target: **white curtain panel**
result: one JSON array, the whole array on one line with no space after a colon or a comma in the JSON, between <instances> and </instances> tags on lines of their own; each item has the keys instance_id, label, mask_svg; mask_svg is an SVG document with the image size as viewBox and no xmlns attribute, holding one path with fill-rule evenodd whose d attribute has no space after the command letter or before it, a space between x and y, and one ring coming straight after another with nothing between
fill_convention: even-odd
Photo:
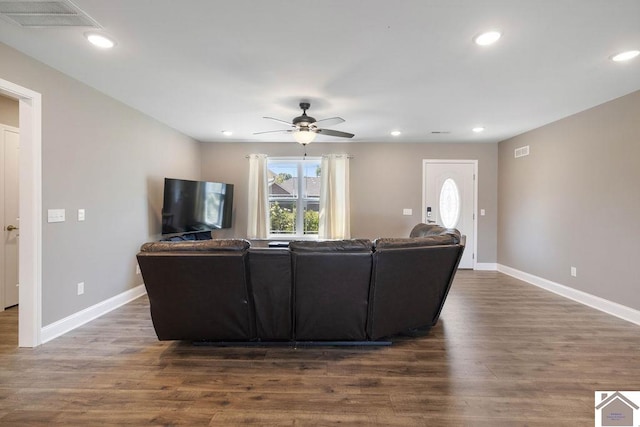
<instances>
[{"instance_id":1,"label":"white curtain panel","mask_svg":"<svg viewBox=\"0 0 640 427\"><path fill-rule=\"evenodd\" d=\"M350 209L349 186L349 159L347 155L333 154L322 156L321 167L320 211L319 216L319 237L323 239L346 239L350 238Z\"/></svg>"},{"instance_id":2,"label":"white curtain panel","mask_svg":"<svg viewBox=\"0 0 640 427\"><path fill-rule=\"evenodd\" d=\"M268 177L267 176L267 154L251 154L249 157L249 174L248 197L248 222L247 235L249 239L264 239L268 237L269 227Z\"/></svg>"}]
</instances>

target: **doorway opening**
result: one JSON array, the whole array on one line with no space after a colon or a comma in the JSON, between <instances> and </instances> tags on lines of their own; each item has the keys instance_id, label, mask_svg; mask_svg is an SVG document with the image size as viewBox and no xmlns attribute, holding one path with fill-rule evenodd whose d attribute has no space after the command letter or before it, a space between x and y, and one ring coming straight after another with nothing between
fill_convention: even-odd
<instances>
[{"instance_id":1,"label":"doorway opening","mask_svg":"<svg viewBox=\"0 0 640 427\"><path fill-rule=\"evenodd\" d=\"M3 110L15 114L15 118L3 116L0 125L0 223L2 227L2 241L0 245L0 261L2 265L0 272L0 311L17 306L19 294L18 283L18 258L19 236L18 192L19 144L19 129L10 125L17 124L18 102L7 102L8 98L2 97L3 104L8 108Z\"/></svg>"},{"instance_id":2,"label":"doorway opening","mask_svg":"<svg viewBox=\"0 0 640 427\"><path fill-rule=\"evenodd\" d=\"M0 94L19 101L20 157L18 166L20 235L18 270L19 296L20 307L18 317L18 347L35 347L41 343L41 323L42 251L42 202L41 131L42 127L41 118L42 105L41 94L0 78Z\"/></svg>"},{"instance_id":3,"label":"doorway opening","mask_svg":"<svg viewBox=\"0 0 640 427\"><path fill-rule=\"evenodd\" d=\"M475 270L477 261L477 179L478 160L432 160L424 159L423 164L423 185L422 222L436 224L449 228L457 228L466 238L466 246L458 268Z\"/></svg>"}]
</instances>

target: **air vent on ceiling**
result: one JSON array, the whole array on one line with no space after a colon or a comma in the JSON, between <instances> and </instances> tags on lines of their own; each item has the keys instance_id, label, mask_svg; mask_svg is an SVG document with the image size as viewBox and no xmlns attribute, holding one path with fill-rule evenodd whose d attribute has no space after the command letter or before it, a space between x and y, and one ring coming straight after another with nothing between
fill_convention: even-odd
<instances>
[{"instance_id":1,"label":"air vent on ceiling","mask_svg":"<svg viewBox=\"0 0 640 427\"><path fill-rule=\"evenodd\" d=\"M431 134L449 134L452 132L450 131L431 131Z\"/></svg>"},{"instance_id":2,"label":"air vent on ceiling","mask_svg":"<svg viewBox=\"0 0 640 427\"><path fill-rule=\"evenodd\" d=\"M101 26L84 12L68 1L0 1L0 16L4 17L13 22L23 27L36 28L67 27L82 27L101 28Z\"/></svg>"},{"instance_id":3,"label":"air vent on ceiling","mask_svg":"<svg viewBox=\"0 0 640 427\"><path fill-rule=\"evenodd\" d=\"M514 151L514 157L517 158L530 155L529 154L529 147L528 145L523 147L517 148Z\"/></svg>"}]
</instances>

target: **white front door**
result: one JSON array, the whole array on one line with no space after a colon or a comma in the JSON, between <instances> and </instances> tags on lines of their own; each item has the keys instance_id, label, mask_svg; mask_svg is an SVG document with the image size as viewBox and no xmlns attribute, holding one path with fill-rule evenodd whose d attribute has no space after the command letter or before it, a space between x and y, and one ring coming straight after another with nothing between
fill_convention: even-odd
<instances>
[{"instance_id":1,"label":"white front door","mask_svg":"<svg viewBox=\"0 0 640 427\"><path fill-rule=\"evenodd\" d=\"M466 246L459 267L473 269L475 265L475 253L476 249L475 234L475 218L476 188L475 181L477 165L477 160L423 160L423 222L437 224L449 228L457 228L466 238Z\"/></svg>"},{"instance_id":2,"label":"white front door","mask_svg":"<svg viewBox=\"0 0 640 427\"><path fill-rule=\"evenodd\" d=\"M0 279L0 294L2 294L0 310L18 304L18 276L19 208L18 204L19 172L19 134L16 128L0 125L0 139L1 143L0 150L0 164L2 168L0 175L0 201L1 205L0 214L3 236L0 261L3 267Z\"/></svg>"}]
</instances>

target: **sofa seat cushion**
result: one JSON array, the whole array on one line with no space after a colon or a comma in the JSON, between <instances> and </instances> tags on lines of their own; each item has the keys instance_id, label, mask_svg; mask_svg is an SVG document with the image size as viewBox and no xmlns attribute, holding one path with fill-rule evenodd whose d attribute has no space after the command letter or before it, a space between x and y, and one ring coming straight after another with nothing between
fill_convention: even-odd
<instances>
[{"instance_id":1,"label":"sofa seat cushion","mask_svg":"<svg viewBox=\"0 0 640 427\"><path fill-rule=\"evenodd\" d=\"M207 252L230 251L247 251L250 245L249 241L242 239L210 239L212 240L188 241L170 241L150 242L143 244L140 250L142 252Z\"/></svg>"}]
</instances>

